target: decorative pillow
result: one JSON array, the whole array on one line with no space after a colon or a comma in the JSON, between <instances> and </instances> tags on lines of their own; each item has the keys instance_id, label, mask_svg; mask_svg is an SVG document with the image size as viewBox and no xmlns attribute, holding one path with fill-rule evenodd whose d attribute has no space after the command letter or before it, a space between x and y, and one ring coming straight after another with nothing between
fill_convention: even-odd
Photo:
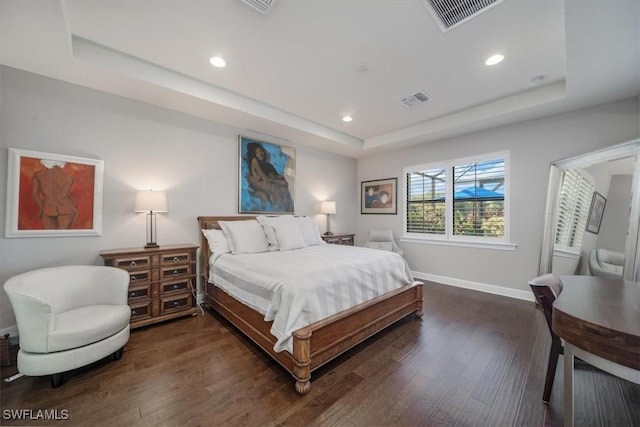
<instances>
[{"instance_id":1,"label":"decorative pillow","mask_svg":"<svg viewBox=\"0 0 640 427\"><path fill-rule=\"evenodd\" d=\"M317 225L313 221L310 217L296 217L295 219L297 223L303 238L304 242L306 246L311 246L320 245L322 241Z\"/></svg>"},{"instance_id":2,"label":"decorative pillow","mask_svg":"<svg viewBox=\"0 0 640 427\"><path fill-rule=\"evenodd\" d=\"M230 253L231 251L229 247L227 239L224 234L223 230L211 229L202 229L201 231L206 238L211 252L216 257L225 253Z\"/></svg>"},{"instance_id":3,"label":"decorative pillow","mask_svg":"<svg viewBox=\"0 0 640 427\"><path fill-rule=\"evenodd\" d=\"M306 246L302 234L298 225L298 221L292 216L282 216L273 221L272 224L276 235L280 250L290 250L302 248Z\"/></svg>"},{"instance_id":4,"label":"decorative pillow","mask_svg":"<svg viewBox=\"0 0 640 427\"><path fill-rule=\"evenodd\" d=\"M245 221L218 221L225 235L232 253L235 254L254 253L265 252L269 250L269 246L263 228L257 220L247 220Z\"/></svg>"},{"instance_id":5,"label":"decorative pillow","mask_svg":"<svg viewBox=\"0 0 640 427\"><path fill-rule=\"evenodd\" d=\"M367 247L374 249L376 249L388 251L392 251L393 247L393 246L392 242L371 242L371 241L367 243Z\"/></svg>"},{"instance_id":6,"label":"decorative pillow","mask_svg":"<svg viewBox=\"0 0 640 427\"><path fill-rule=\"evenodd\" d=\"M284 216L271 217L263 216L259 216L256 218L263 228L267 240L269 244L269 251L275 251L280 250L280 245L274 228L274 224L278 222L285 221L295 218L291 215L282 215Z\"/></svg>"}]
</instances>

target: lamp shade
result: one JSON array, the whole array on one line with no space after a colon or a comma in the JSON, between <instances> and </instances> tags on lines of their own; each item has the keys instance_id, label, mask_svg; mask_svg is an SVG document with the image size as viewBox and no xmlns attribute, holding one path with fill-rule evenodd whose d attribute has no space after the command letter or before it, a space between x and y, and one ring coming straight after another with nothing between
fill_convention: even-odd
<instances>
[{"instance_id":1,"label":"lamp shade","mask_svg":"<svg viewBox=\"0 0 640 427\"><path fill-rule=\"evenodd\" d=\"M320 207L320 213L325 214L335 214L336 212L336 202L334 201L322 201Z\"/></svg>"},{"instance_id":2,"label":"lamp shade","mask_svg":"<svg viewBox=\"0 0 640 427\"><path fill-rule=\"evenodd\" d=\"M166 192L162 191L156 191L149 190L145 191L138 191L136 195L135 206L134 212L168 212L167 203Z\"/></svg>"}]
</instances>

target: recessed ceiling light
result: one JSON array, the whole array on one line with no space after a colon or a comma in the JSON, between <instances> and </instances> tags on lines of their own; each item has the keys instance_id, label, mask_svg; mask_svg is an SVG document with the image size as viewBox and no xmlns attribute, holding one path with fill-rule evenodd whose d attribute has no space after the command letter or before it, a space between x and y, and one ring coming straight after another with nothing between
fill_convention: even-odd
<instances>
[{"instance_id":1,"label":"recessed ceiling light","mask_svg":"<svg viewBox=\"0 0 640 427\"><path fill-rule=\"evenodd\" d=\"M354 119L350 116L346 115L347 116L343 116L342 120L345 122L350 122Z\"/></svg>"},{"instance_id":2,"label":"recessed ceiling light","mask_svg":"<svg viewBox=\"0 0 640 427\"><path fill-rule=\"evenodd\" d=\"M488 58L485 62L486 65L489 66L495 65L503 61L504 57L502 54L495 54Z\"/></svg>"},{"instance_id":3,"label":"recessed ceiling light","mask_svg":"<svg viewBox=\"0 0 640 427\"><path fill-rule=\"evenodd\" d=\"M226 66L226 62L223 58L216 56L212 56L209 61L211 64L212 65L219 68L222 68Z\"/></svg>"}]
</instances>

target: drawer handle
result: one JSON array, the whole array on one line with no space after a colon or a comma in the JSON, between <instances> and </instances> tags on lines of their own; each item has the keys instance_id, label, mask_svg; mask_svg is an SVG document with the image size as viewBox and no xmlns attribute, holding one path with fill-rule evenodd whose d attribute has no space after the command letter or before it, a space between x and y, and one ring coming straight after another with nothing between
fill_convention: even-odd
<instances>
[{"instance_id":1,"label":"drawer handle","mask_svg":"<svg viewBox=\"0 0 640 427\"><path fill-rule=\"evenodd\" d=\"M130 266L131 267L136 267L137 265L138 264L134 261L131 261Z\"/></svg>"},{"instance_id":2,"label":"drawer handle","mask_svg":"<svg viewBox=\"0 0 640 427\"><path fill-rule=\"evenodd\" d=\"M130 292L129 296L131 297L135 297L136 293L135 295L135 292Z\"/></svg>"},{"instance_id":3,"label":"drawer handle","mask_svg":"<svg viewBox=\"0 0 640 427\"><path fill-rule=\"evenodd\" d=\"M174 290L179 288L179 287L177 284L173 286L173 288Z\"/></svg>"},{"instance_id":4,"label":"drawer handle","mask_svg":"<svg viewBox=\"0 0 640 427\"><path fill-rule=\"evenodd\" d=\"M180 306L180 302L176 301L174 301L174 307L176 307Z\"/></svg>"},{"instance_id":5,"label":"drawer handle","mask_svg":"<svg viewBox=\"0 0 640 427\"><path fill-rule=\"evenodd\" d=\"M137 278L136 277L134 274L132 277L131 275L131 281L134 282L135 282Z\"/></svg>"},{"instance_id":6,"label":"drawer handle","mask_svg":"<svg viewBox=\"0 0 640 427\"><path fill-rule=\"evenodd\" d=\"M174 262L178 262L179 260L180 259L176 256L174 256L173 261Z\"/></svg>"},{"instance_id":7,"label":"drawer handle","mask_svg":"<svg viewBox=\"0 0 640 427\"><path fill-rule=\"evenodd\" d=\"M134 309L132 309L131 312L132 316L134 316L138 314L136 310Z\"/></svg>"},{"instance_id":8,"label":"drawer handle","mask_svg":"<svg viewBox=\"0 0 640 427\"><path fill-rule=\"evenodd\" d=\"M178 270L174 270L173 275L176 276L179 274Z\"/></svg>"}]
</instances>

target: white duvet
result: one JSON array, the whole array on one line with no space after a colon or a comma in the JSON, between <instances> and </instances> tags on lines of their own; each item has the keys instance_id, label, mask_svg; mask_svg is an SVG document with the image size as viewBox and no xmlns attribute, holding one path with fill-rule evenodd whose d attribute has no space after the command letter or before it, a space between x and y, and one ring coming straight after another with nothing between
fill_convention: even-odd
<instances>
[{"instance_id":1,"label":"white duvet","mask_svg":"<svg viewBox=\"0 0 640 427\"><path fill-rule=\"evenodd\" d=\"M396 253L366 248L340 245L318 245L290 251L267 252L255 254L225 254L211 260L210 281L237 299L265 315L265 321L273 321L271 332L277 339L274 350L292 352L292 332L300 328L388 292L413 283L412 275L404 259Z\"/></svg>"}]
</instances>

